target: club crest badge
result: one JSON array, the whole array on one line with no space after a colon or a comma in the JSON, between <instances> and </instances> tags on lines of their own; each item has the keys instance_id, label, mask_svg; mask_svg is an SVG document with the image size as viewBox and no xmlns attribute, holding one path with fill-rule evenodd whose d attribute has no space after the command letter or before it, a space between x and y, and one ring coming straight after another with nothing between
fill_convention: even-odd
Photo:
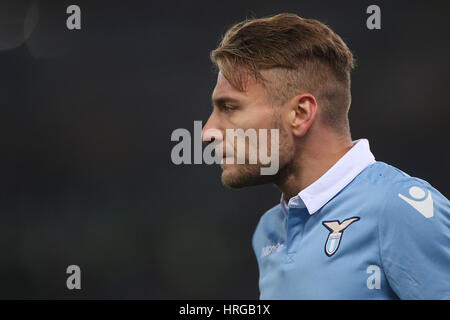
<instances>
[{"instance_id":1,"label":"club crest badge","mask_svg":"<svg viewBox=\"0 0 450 320\"><path fill-rule=\"evenodd\" d=\"M353 217L345 220L341 223L337 220L329 221L325 221L321 223L330 231L327 240L325 244L325 253L330 257L335 254L339 247L343 234L344 230L348 227L354 222L358 221L361 218L357 217Z\"/></svg>"}]
</instances>

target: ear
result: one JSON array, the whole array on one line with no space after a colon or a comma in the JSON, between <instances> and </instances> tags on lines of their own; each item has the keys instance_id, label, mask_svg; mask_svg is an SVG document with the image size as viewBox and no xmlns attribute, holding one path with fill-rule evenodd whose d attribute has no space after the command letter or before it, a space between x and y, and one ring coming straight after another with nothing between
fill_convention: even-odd
<instances>
[{"instance_id":1,"label":"ear","mask_svg":"<svg viewBox=\"0 0 450 320\"><path fill-rule=\"evenodd\" d=\"M311 126L316 116L317 112L317 102L314 96L308 93L304 93L295 97L291 99L290 108L290 123L293 134L298 137L301 137L305 135Z\"/></svg>"}]
</instances>

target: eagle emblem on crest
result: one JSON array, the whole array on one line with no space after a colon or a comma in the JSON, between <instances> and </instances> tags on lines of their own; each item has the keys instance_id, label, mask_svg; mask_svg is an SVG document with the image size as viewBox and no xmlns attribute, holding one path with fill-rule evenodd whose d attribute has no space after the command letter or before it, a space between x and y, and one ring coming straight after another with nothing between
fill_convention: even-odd
<instances>
[{"instance_id":1,"label":"eagle emblem on crest","mask_svg":"<svg viewBox=\"0 0 450 320\"><path fill-rule=\"evenodd\" d=\"M325 244L325 253L330 257L335 254L339 247L342 237L344 230L352 224L361 219L358 217L353 217L345 220L341 223L337 220L327 221L321 222L330 232L328 236L327 240Z\"/></svg>"}]
</instances>

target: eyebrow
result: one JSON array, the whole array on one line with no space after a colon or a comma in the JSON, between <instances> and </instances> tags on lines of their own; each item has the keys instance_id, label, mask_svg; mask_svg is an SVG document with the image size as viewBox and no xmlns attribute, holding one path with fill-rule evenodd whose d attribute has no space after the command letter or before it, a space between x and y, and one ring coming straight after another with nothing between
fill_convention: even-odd
<instances>
[{"instance_id":1,"label":"eyebrow","mask_svg":"<svg viewBox=\"0 0 450 320\"><path fill-rule=\"evenodd\" d=\"M225 105L224 104L229 102L234 103L240 103L240 101L234 98L224 96L222 97L215 98L211 97L211 100L212 106L218 105L217 106Z\"/></svg>"}]
</instances>

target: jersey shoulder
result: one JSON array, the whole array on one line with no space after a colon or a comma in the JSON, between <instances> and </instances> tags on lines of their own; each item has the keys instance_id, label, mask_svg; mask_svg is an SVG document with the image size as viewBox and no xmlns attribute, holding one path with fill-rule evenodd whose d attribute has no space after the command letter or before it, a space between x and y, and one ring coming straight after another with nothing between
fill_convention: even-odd
<instances>
[{"instance_id":1,"label":"jersey shoulder","mask_svg":"<svg viewBox=\"0 0 450 320\"><path fill-rule=\"evenodd\" d=\"M450 244L450 201L429 183L422 179L411 176L392 166L385 164L379 164L378 176L383 189L379 191L383 194L380 214L378 218L378 234L381 258L384 270L391 286L398 296L403 299L441 299L450 297L449 287L442 283L449 283L450 277L448 270L450 259L448 248Z\"/></svg>"},{"instance_id":2,"label":"jersey shoulder","mask_svg":"<svg viewBox=\"0 0 450 320\"><path fill-rule=\"evenodd\" d=\"M424 218L428 219L438 215L450 215L450 203L448 199L428 182L420 178L412 176L393 166L382 162L376 162L373 169L368 173L367 178L373 180L375 184L380 188L377 190L382 196L382 200L384 204L382 204L384 214L389 216L384 218L394 219L401 218L405 214L407 219L414 218L418 214L418 218Z\"/></svg>"}]
</instances>

